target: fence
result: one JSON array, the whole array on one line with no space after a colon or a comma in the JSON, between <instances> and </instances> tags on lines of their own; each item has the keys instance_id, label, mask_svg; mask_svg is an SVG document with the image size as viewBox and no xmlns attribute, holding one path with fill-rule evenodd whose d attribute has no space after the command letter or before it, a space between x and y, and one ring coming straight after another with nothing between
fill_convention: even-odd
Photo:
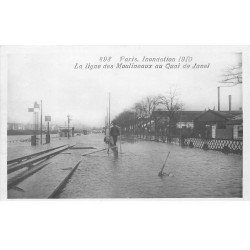
<instances>
[{"instance_id":1,"label":"fence","mask_svg":"<svg viewBox=\"0 0 250 250\"><path fill-rule=\"evenodd\" d=\"M196 138L185 138L173 137L169 138L166 136L156 136L151 134L141 135L143 134L137 135L127 134L124 136L129 137L137 138L143 140L161 142L166 143L164 142L183 146L187 146L191 148L200 148L206 150L213 150L220 151L225 153L229 153L242 154L243 148L243 141L241 140L225 139L212 139Z\"/></svg>"},{"instance_id":2,"label":"fence","mask_svg":"<svg viewBox=\"0 0 250 250\"><path fill-rule=\"evenodd\" d=\"M221 151L227 153L233 153L242 154L243 148L243 141L241 140L221 139L210 139L192 138L186 138L185 140L184 138L184 143L186 146L198 148L214 150Z\"/></svg>"}]
</instances>

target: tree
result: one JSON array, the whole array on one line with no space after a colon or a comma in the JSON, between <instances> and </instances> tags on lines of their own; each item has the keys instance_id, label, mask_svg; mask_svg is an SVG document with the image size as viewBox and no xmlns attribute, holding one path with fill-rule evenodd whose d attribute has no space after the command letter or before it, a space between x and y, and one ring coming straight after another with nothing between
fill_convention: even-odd
<instances>
[{"instance_id":1,"label":"tree","mask_svg":"<svg viewBox=\"0 0 250 250\"><path fill-rule=\"evenodd\" d=\"M171 134L171 126L177 125L176 124L177 122L179 117L178 116L179 111L181 111L182 110L184 105L179 101L178 95L176 90L171 90L171 89L165 94L167 95L161 95L157 98L159 98L159 102L164 110L167 111L167 115L168 121L167 120L168 132L169 137Z\"/></svg>"},{"instance_id":2,"label":"tree","mask_svg":"<svg viewBox=\"0 0 250 250\"><path fill-rule=\"evenodd\" d=\"M131 125L131 123L134 123L135 113L134 111L130 110L126 110L124 111L118 115L116 116L114 120L116 121L117 125L121 127L122 129L126 128L129 128Z\"/></svg>"},{"instance_id":3,"label":"tree","mask_svg":"<svg viewBox=\"0 0 250 250\"><path fill-rule=\"evenodd\" d=\"M153 96L151 95L144 98L139 102L135 103L136 104L132 107L140 121L138 125L140 129L144 131L146 128L148 132L149 132L151 128L151 116L153 112L159 106L160 102L159 96Z\"/></svg>"},{"instance_id":4,"label":"tree","mask_svg":"<svg viewBox=\"0 0 250 250\"><path fill-rule=\"evenodd\" d=\"M242 84L242 65L240 62L239 64L235 66L231 66L226 69L224 74L221 76L223 77L222 81L219 82L222 83L232 86L234 86L240 84Z\"/></svg>"}]
</instances>

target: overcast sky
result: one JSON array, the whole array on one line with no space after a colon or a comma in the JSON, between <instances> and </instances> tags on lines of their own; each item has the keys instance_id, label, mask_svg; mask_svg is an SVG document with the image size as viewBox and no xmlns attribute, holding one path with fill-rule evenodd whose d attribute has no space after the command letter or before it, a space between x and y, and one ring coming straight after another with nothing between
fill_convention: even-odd
<instances>
[{"instance_id":1,"label":"overcast sky","mask_svg":"<svg viewBox=\"0 0 250 250\"><path fill-rule=\"evenodd\" d=\"M224 69L229 66L239 64L239 55L230 49L220 49L204 47L180 47L140 46L134 47L129 46L111 47L76 47L60 47L36 49L18 49L8 56L8 122L32 122L32 113L28 113L28 108L33 106L34 101L43 100L43 108L44 114L51 114L53 123L65 124L67 114L71 114L73 123L79 122L91 126L103 126L108 103L108 92L111 92L111 118L123 110L131 107L135 102L148 95L166 93L170 88L178 90L179 97L184 104L185 110L203 110L207 108L217 108L217 87ZM192 63L210 64L210 68L201 70L188 70L184 69L172 70L129 69L103 70L79 70L73 69L76 63L84 65L89 62L96 65L100 56L112 56L112 63L118 63L120 56L143 58L143 56L152 57L169 57L190 56L194 57ZM236 110L242 107L242 99L241 86L221 89L221 110L228 110L228 95L232 94L232 109Z\"/></svg>"}]
</instances>

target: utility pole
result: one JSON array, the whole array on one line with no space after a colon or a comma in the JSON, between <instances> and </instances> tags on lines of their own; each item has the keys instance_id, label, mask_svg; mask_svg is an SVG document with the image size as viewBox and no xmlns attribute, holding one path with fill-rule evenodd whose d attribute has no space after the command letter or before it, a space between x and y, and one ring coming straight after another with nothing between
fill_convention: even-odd
<instances>
[{"instance_id":1,"label":"utility pole","mask_svg":"<svg viewBox=\"0 0 250 250\"><path fill-rule=\"evenodd\" d=\"M40 127L41 126L40 131L41 135L40 133L40 142L42 145L42 99L41 101L41 123Z\"/></svg>"},{"instance_id":2,"label":"utility pole","mask_svg":"<svg viewBox=\"0 0 250 250\"><path fill-rule=\"evenodd\" d=\"M220 111L220 86L218 86L218 111Z\"/></svg>"},{"instance_id":3,"label":"utility pole","mask_svg":"<svg viewBox=\"0 0 250 250\"><path fill-rule=\"evenodd\" d=\"M231 102L232 98L232 95L229 95L229 112L231 112L231 104L232 100Z\"/></svg>"},{"instance_id":4,"label":"utility pole","mask_svg":"<svg viewBox=\"0 0 250 250\"><path fill-rule=\"evenodd\" d=\"M108 129L109 137L108 148L107 152L109 155L110 141L110 91L108 97L109 98L108 103Z\"/></svg>"},{"instance_id":5,"label":"utility pole","mask_svg":"<svg viewBox=\"0 0 250 250\"><path fill-rule=\"evenodd\" d=\"M109 128L110 126L110 92L109 94Z\"/></svg>"},{"instance_id":6,"label":"utility pole","mask_svg":"<svg viewBox=\"0 0 250 250\"><path fill-rule=\"evenodd\" d=\"M69 138L69 129L70 119L70 115L67 116L68 120L68 140Z\"/></svg>"}]
</instances>

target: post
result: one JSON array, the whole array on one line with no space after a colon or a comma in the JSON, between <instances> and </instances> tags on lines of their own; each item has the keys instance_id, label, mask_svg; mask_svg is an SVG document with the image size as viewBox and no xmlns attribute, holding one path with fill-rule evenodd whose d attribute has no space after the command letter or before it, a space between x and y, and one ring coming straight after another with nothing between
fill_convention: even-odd
<instances>
[{"instance_id":1,"label":"post","mask_svg":"<svg viewBox=\"0 0 250 250\"><path fill-rule=\"evenodd\" d=\"M67 119L68 117L68 140L69 138L69 127L70 119L68 114Z\"/></svg>"},{"instance_id":2,"label":"post","mask_svg":"<svg viewBox=\"0 0 250 250\"><path fill-rule=\"evenodd\" d=\"M183 146L184 143L182 139L182 108L180 111L180 132L179 145L182 146Z\"/></svg>"},{"instance_id":3,"label":"post","mask_svg":"<svg viewBox=\"0 0 250 250\"><path fill-rule=\"evenodd\" d=\"M233 96L229 95L229 112L231 112L231 101L232 97Z\"/></svg>"},{"instance_id":4,"label":"post","mask_svg":"<svg viewBox=\"0 0 250 250\"><path fill-rule=\"evenodd\" d=\"M46 139L46 143L50 143L50 139L49 126L49 122L48 120L47 126L47 130Z\"/></svg>"},{"instance_id":5,"label":"post","mask_svg":"<svg viewBox=\"0 0 250 250\"><path fill-rule=\"evenodd\" d=\"M120 127L120 154L122 154L122 147L121 145L122 141L121 143L122 139L122 127Z\"/></svg>"},{"instance_id":6,"label":"post","mask_svg":"<svg viewBox=\"0 0 250 250\"><path fill-rule=\"evenodd\" d=\"M110 126L110 92L109 94L109 128Z\"/></svg>"},{"instance_id":7,"label":"post","mask_svg":"<svg viewBox=\"0 0 250 250\"><path fill-rule=\"evenodd\" d=\"M40 142L42 145L42 99L41 101L41 123L40 127L41 125L40 132Z\"/></svg>"},{"instance_id":8,"label":"post","mask_svg":"<svg viewBox=\"0 0 250 250\"><path fill-rule=\"evenodd\" d=\"M218 111L220 111L220 87L218 87Z\"/></svg>"},{"instance_id":9,"label":"post","mask_svg":"<svg viewBox=\"0 0 250 250\"><path fill-rule=\"evenodd\" d=\"M108 104L108 129L109 137L108 148L107 152L109 155L110 141L111 141L110 138L110 94L109 92L108 99L109 97Z\"/></svg>"}]
</instances>

